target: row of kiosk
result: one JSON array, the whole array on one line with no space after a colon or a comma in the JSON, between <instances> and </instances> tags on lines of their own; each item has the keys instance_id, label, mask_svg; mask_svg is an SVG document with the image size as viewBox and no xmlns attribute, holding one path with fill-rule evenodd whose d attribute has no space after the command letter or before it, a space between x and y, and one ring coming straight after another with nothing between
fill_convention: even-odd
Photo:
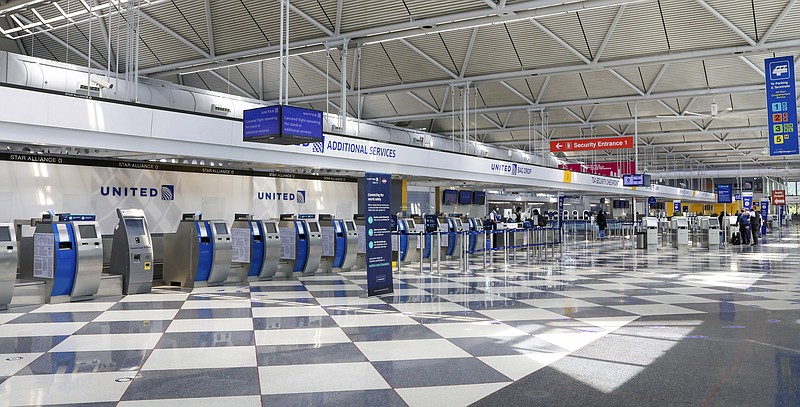
<instances>
[{"instance_id":1,"label":"row of kiosk","mask_svg":"<svg viewBox=\"0 0 800 407\"><path fill-rule=\"evenodd\" d=\"M641 229L637 235L637 247L641 249L654 249L669 242L672 247L677 248L687 247L692 243L703 248L719 248L724 239L724 232L717 217L697 217L694 224L686 217L675 216L670 219L649 217L642 218Z\"/></svg>"},{"instance_id":2,"label":"row of kiosk","mask_svg":"<svg viewBox=\"0 0 800 407\"><path fill-rule=\"evenodd\" d=\"M237 282L290 276L297 272L306 275L354 268L361 247L357 225L358 217L354 220L335 219L329 215L282 215L279 220L257 220L247 214L236 214L231 228L225 220L203 220L201 213L183 214L176 232L163 235L162 276L165 284L187 288L220 285L232 278ZM35 285L44 293L42 302L53 303L85 300L97 295L103 279L116 280L118 294L134 294L151 292L156 266L155 244L143 211L138 209L117 209L118 223L109 242L101 236L95 215L57 214L51 211L40 218L0 224L0 295L0 310L12 303L16 286ZM104 257L106 246L110 242L110 254ZM363 229L363 217L359 218Z\"/></svg>"}]
</instances>

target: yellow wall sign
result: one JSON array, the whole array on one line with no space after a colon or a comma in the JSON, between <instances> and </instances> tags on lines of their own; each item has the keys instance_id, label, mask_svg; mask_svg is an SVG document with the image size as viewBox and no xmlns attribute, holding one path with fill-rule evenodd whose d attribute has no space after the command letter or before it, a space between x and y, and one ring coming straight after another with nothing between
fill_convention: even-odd
<instances>
[{"instance_id":1,"label":"yellow wall sign","mask_svg":"<svg viewBox=\"0 0 800 407\"><path fill-rule=\"evenodd\" d=\"M564 173L563 182L566 183L572 183L573 173L572 171L565 170Z\"/></svg>"}]
</instances>

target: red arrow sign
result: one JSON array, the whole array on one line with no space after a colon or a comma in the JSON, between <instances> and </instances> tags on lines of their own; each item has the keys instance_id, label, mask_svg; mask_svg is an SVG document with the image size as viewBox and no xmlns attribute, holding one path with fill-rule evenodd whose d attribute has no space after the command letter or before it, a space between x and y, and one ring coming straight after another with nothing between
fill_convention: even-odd
<instances>
[{"instance_id":1,"label":"red arrow sign","mask_svg":"<svg viewBox=\"0 0 800 407\"><path fill-rule=\"evenodd\" d=\"M772 201L773 205L784 205L786 204L785 195L785 190L776 190L772 191Z\"/></svg>"},{"instance_id":2,"label":"red arrow sign","mask_svg":"<svg viewBox=\"0 0 800 407\"><path fill-rule=\"evenodd\" d=\"M584 151L599 150L624 149L634 148L634 142L633 137L613 137L609 138L597 138L569 140L550 141L550 152L556 152Z\"/></svg>"}]
</instances>

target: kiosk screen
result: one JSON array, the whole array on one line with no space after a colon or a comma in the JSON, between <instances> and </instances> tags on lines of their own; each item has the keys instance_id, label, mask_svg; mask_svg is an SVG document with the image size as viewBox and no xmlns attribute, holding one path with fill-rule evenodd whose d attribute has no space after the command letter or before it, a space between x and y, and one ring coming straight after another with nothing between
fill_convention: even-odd
<instances>
[{"instance_id":1,"label":"kiosk screen","mask_svg":"<svg viewBox=\"0 0 800 407\"><path fill-rule=\"evenodd\" d=\"M351 221L347 221L346 223L345 221L346 227L346 228L348 231L352 231L356 230L355 223Z\"/></svg>"},{"instance_id":2,"label":"kiosk screen","mask_svg":"<svg viewBox=\"0 0 800 407\"><path fill-rule=\"evenodd\" d=\"M317 223L315 222L309 222L308 227L309 225L309 233L319 233L319 227Z\"/></svg>"},{"instance_id":3,"label":"kiosk screen","mask_svg":"<svg viewBox=\"0 0 800 407\"><path fill-rule=\"evenodd\" d=\"M142 219L125 219L125 223L127 231L130 235L139 236L145 235L144 223Z\"/></svg>"},{"instance_id":4,"label":"kiosk screen","mask_svg":"<svg viewBox=\"0 0 800 407\"><path fill-rule=\"evenodd\" d=\"M414 231L416 228L415 223L413 220L409 220L408 219L407 224L409 231Z\"/></svg>"},{"instance_id":5,"label":"kiosk screen","mask_svg":"<svg viewBox=\"0 0 800 407\"><path fill-rule=\"evenodd\" d=\"M228 234L227 225L228 224L222 223L215 223L215 228L217 236L218 235L224 235Z\"/></svg>"},{"instance_id":6,"label":"kiosk screen","mask_svg":"<svg viewBox=\"0 0 800 407\"><path fill-rule=\"evenodd\" d=\"M82 238L85 239L92 239L97 238L96 230L94 226L92 225L79 225L78 228L79 228L79 232ZM2 240L2 237L0 232L0 240Z\"/></svg>"},{"instance_id":7,"label":"kiosk screen","mask_svg":"<svg viewBox=\"0 0 800 407\"><path fill-rule=\"evenodd\" d=\"M276 224L274 223L265 223L266 232L272 234L278 233Z\"/></svg>"},{"instance_id":8,"label":"kiosk screen","mask_svg":"<svg viewBox=\"0 0 800 407\"><path fill-rule=\"evenodd\" d=\"M10 230L10 228L6 226L7 227L0 227L0 241L11 241Z\"/></svg>"}]
</instances>

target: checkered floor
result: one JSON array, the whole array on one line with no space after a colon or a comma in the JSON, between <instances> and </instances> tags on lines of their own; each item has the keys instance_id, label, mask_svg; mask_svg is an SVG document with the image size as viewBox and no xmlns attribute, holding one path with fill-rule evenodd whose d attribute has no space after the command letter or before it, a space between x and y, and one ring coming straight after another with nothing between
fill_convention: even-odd
<instances>
[{"instance_id":1,"label":"checkered floor","mask_svg":"<svg viewBox=\"0 0 800 407\"><path fill-rule=\"evenodd\" d=\"M460 273L455 262L443 265L440 275L420 274L415 264L395 274L395 294L376 298L365 297L366 274L362 271L185 291L166 288L154 289L152 294L97 299L88 302L16 308L0 313L0 406L60 404L120 405L223 406L371 405L454 406L470 404L566 356L640 318L654 316L672 317L766 310L800 310L798 235L783 235L756 247L738 246L721 250L660 248L656 253L635 252L629 241L571 242L553 258L527 262L521 252L514 265L503 268L497 257L492 267L483 268L480 259L473 262L470 273Z\"/></svg>"}]
</instances>

